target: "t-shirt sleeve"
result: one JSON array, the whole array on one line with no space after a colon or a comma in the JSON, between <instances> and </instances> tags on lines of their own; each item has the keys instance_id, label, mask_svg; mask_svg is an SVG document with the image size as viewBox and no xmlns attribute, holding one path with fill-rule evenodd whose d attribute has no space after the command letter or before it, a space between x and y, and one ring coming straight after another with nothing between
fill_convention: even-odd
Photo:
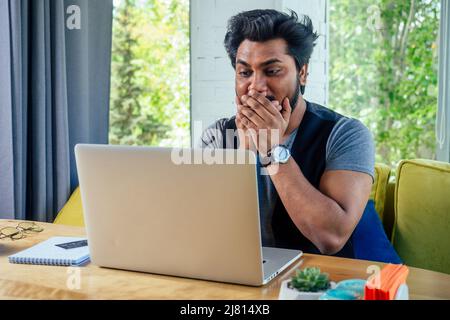
<instances>
[{"instance_id":1,"label":"t-shirt sleeve","mask_svg":"<svg viewBox=\"0 0 450 320\"><path fill-rule=\"evenodd\" d=\"M373 137L367 127L358 120L344 117L339 120L335 125L328 139L326 147L326 170L346 170L362 172L370 175L374 180L375 152Z\"/></svg>"},{"instance_id":2,"label":"t-shirt sleeve","mask_svg":"<svg viewBox=\"0 0 450 320\"><path fill-rule=\"evenodd\" d=\"M202 134L197 144L197 148L210 148L215 149L222 148L223 144L223 138L222 134L224 126L227 120L228 119L224 118L218 120L205 129Z\"/></svg>"}]
</instances>

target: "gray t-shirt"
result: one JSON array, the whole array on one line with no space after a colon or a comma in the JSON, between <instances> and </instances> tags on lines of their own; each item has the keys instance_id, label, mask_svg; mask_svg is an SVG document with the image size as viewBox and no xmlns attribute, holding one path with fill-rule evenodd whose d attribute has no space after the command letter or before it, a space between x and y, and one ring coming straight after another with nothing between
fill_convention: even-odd
<instances>
[{"instance_id":1,"label":"gray t-shirt","mask_svg":"<svg viewBox=\"0 0 450 320\"><path fill-rule=\"evenodd\" d=\"M375 154L373 139L369 130L358 120L346 117L342 117L334 126L328 138L326 146L326 166L325 171L330 170L346 170L362 172L368 174L374 179ZM271 224L273 212L275 207L278 195L269 175L258 175L258 183L260 214L262 242L264 246L274 246L274 239ZM223 148L223 143L222 130L225 124L228 119L220 119L206 129L203 133L198 145L201 148ZM297 132L297 128L288 138L284 144L291 150ZM309 111L316 112L320 117L320 112L313 108Z\"/></svg>"}]
</instances>

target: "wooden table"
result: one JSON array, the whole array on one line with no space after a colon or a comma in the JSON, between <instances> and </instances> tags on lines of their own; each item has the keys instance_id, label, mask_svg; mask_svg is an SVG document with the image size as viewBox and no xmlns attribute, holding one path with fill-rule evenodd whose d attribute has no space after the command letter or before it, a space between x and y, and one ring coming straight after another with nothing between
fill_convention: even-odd
<instances>
[{"instance_id":1,"label":"wooden table","mask_svg":"<svg viewBox=\"0 0 450 320\"><path fill-rule=\"evenodd\" d=\"M45 229L40 233L30 234L25 238L14 241L7 239L0 239L0 299L277 299L281 282L291 277L300 264L300 260L295 263L288 269L267 285L262 287L253 287L159 275L103 268L90 264L80 268L73 268L53 266L10 264L8 260L8 256L53 236L85 236L84 228L42 223L38 222ZM353 278L368 279L367 268L371 265L381 266L384 264L365 261L308 254L304 254L302 267L307 266L318 266L323 271L329 273L331 280L336 281ZM410 272L407 282L410 289L410 299L450 299L450 275L410 267ZM7 226L16 226L20 221L0 220L0 227Z\"/></svg>"}]
</instances>

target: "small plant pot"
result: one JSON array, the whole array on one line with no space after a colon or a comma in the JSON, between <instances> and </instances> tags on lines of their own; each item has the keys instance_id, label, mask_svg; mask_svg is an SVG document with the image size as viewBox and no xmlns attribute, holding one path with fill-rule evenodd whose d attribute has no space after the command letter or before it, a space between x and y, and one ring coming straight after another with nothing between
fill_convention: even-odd
<instances>
[{"instance_id":1,"label":"small plant pot","mask_svg":"<svg viewBox=\"0 0 450 320\"><path fill-rule=\"evenodd\" d=\"M289 288L288 283L292 280L288 279L282 282L279 295L279 300L318 300L321 295L325 293L325 291L315 292L303 292L293 288ZM336 283L334 282L330 282L330 289L334 289L336 287Z\"/></svg>"}]
</instances>

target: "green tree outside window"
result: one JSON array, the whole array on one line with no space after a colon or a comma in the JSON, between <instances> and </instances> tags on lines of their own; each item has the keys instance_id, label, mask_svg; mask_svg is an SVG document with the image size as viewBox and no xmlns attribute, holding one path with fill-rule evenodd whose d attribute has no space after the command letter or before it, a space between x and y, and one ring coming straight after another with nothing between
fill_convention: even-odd
<instances>
[{"instance_id":1,"label":"green tree outside window","mask_svg":"<svg viewBox=\"0 0 450 320\"><path fill-rule=\"evenodd\" d=\"M112 66L109 139L111 144L178 146L190 146L189 77L189 0L116 0L115 4L113 26Z\"/></svg>"},{"instance_id":2,"label":"green tree outside window","mask_svg":"<svg viewBox=\"0 0 450 320\"><path fill-rule=\"evenodd\" d=\"M435 159L435 122L438 94L438 41L440 6L440 0L364 0L360 1L348 0L330 0L330 67L329 104L331 108L348 116L358 118L366 124L374 135L377 150L376 161L394 165L401 159L410 158L424 158Z\"/></svg>"}]
</instances>

